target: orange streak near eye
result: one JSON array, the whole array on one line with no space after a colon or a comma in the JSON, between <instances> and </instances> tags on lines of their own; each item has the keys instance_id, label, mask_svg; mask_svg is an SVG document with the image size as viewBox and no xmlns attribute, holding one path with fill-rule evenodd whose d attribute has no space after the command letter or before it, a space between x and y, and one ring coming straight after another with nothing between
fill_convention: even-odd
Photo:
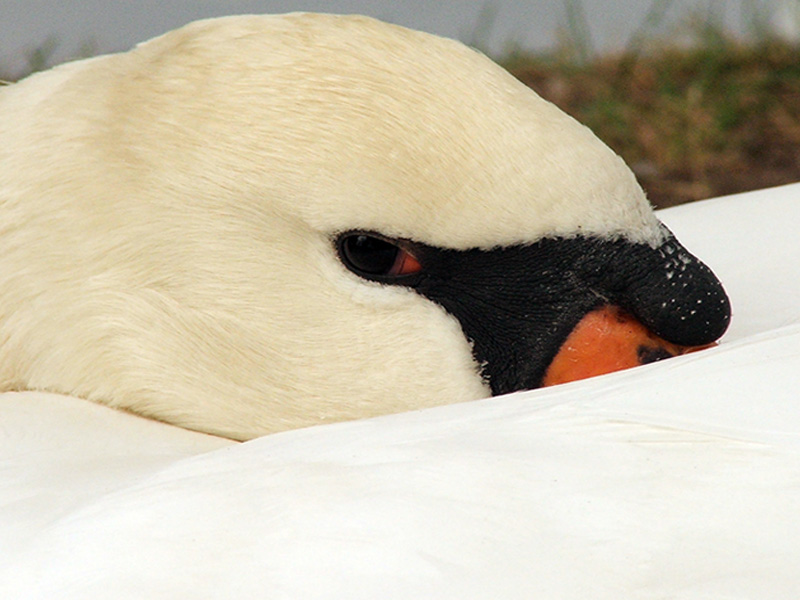
<instances>
[{"instance_id":1,"label":"orange streak near eye","mask_svg":"<svg viewBox=\"0 0 800 600\"><path fill-rule=\"evenodd\" d=\"M392 275L404 275L416 273L422 270L422 267L416 258L404 250L401 250L398 256L398 258L390 273Z\"/></svg>"}]
</instances>

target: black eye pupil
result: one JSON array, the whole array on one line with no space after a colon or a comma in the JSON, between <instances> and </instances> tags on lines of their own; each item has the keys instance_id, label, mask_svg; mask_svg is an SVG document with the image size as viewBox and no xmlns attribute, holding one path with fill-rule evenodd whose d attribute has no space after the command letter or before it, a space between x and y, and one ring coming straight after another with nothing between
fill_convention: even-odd
<instances>
[{"instance_id":1,"label":"black eye pupil","mask_svg":"<svg viewBox=\"0 0 800 600\"><path fill-rule=\"evenodd\" d=\"M387 275L395 264L400 249L396 246L379 238L361 234L345 237L341 243L341 251L346 265L353 270L371 275Z\"/></svg>"}]
</instances>

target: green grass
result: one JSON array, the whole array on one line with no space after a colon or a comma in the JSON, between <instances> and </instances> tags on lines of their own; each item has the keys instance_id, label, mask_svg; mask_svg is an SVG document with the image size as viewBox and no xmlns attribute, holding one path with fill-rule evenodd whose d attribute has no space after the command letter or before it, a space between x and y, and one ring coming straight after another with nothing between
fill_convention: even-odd
<instances>
[{"instance_id":1,"label":"green grass","mask_svg":"<svg viewBox=\"0 0 800 600\"><path fill-rule=\"evenodd\" d=\"M681 39L680 43L648 37L645 27L622 52L606 55L590 54L580 32L577 48L568 35L559 47L548 53L511 52L496 59L523 82L585 124L629 163L656 206L667 206L703 198L800 181L800 46L774 35L762 22L748 39L729 35L715 19L707 17L687 21L671 39Z\"/></svg>"}]
</instances>

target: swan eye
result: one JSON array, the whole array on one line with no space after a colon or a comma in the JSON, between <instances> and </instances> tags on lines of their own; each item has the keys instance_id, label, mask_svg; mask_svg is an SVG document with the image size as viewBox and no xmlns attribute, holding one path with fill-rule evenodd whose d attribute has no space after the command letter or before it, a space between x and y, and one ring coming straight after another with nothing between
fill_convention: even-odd
<instances>
[{"instance_id":1,"label":"swan eye","mask_svg":"<svg viewBox=\"0 0 800 600\"><path fill-rule=\"evenodd\" d=\"M347 268L359 275L366 278L377 277L392 277L412 274L420 271L422 267L415 257L394 242L385 239L364 233L347 234L339 239L338 245L340 257Z\"/></svg>"}]
</instances>

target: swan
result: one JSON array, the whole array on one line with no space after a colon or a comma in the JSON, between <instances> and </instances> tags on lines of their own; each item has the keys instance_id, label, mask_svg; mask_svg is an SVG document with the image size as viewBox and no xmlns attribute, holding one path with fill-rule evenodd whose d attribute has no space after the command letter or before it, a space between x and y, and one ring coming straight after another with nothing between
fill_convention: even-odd
<instances>
[{"instance_id":1,"label":"swan","mask_svg":"<svg viewBox=\"0 0 800 600\"><path fill-rule=\"evenodd\" d=\"M0 597L18 600L134 598L609 598L797 598L800 557L800 411L796 410L800 354L798 184L652 213L625 165L586 130L523 88L479 55L454 43L360 18L291 15L204 21L120 55L66 65L0 90L0 380L0 417ZM481 264L516 274L522 248L556 257L555 272L567 280L581 273L572 245L619 258L604 267L645 263L662 254L654 279L643 277L636 297L604 291L662 338L655 347L704 344L726 328L729 306L716 281L658 221L708 260L735 302L737 316L718 348L566 385L502 394L506 387L532 387L593 310L582 304L554 338L518 329L548 355L543 359L525 343L483 332L424 276L448 260L470 291ZM519 289L490 297L500 312L519 302ZM717 311L690 314L714 298ZM537 361L536 374L519 371Z\"/></svg>"},{"instance_id":2,"label":"swan","mask_svg":"<svg viewBox=\"0 0 800 600\"><path fill-rule=\"evenodd\" d=\"M714 342L727 328L731 307L718 279L657 220L633 175L620 158L587 129L532 92L484 56L459 43L365 18L300 13L278 16L242 16L196 22L123 53L66 64L0 91L0 391L35 390L71 395L189 429L240 440L289 429L473 400L576 378L570 374L548 376L548 369L587 314L610 308L598 327L634 318L656 345L629 342L629 352L645 362Z\"/></svg>"}]
</instances>

